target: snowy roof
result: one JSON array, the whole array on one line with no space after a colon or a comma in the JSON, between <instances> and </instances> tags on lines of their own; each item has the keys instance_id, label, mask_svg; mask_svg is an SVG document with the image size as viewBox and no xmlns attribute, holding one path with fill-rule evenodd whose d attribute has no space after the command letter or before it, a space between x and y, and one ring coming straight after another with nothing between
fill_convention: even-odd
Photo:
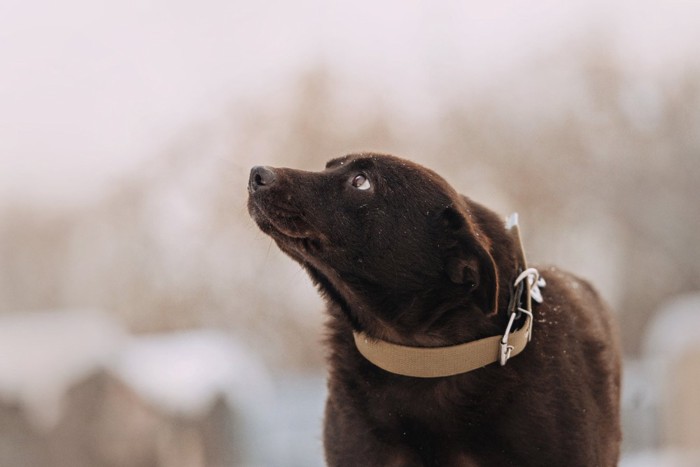
<instances>
[{"instance_id":1,"label":"snowy roof","mask_svg":"<svg viewBox=\"0 0 700 467\"><path fill-rule=\"evenodd\" d=\"M50 426L59 419L62 398L70 387L97 369L110 363L124 341L124 331L105 315L87 310L73 312L53 311L0 314L0 399L17 402L25 408L32 420L42 426Z\"/></svg>"},{"instance_id":2,"label":"snowy roof","mask_svg":"<svg viewBox=\"0 0 700 467\"><path fill-rule=\"evenodd\" d=\"M134 390L146 401L165 412L194 417L209 409L220 396L234 406L245 407L263 400L271 394L271 387L264 367L251 352L238 345L230 335L218 330L197 330L146 336L129 336L117 322L105 314L88 311L49 311L0 314L0 400L19 404L27 410L30 418L40 426L50 427L60 419L63 397L70 388L100 369L108 371Z\"/></svg>"},{"instance_id":3,"label":"snowy roof","mask_svg":"<svg viewBox=\"0 0 700 467\"><path fill-rule=\"evenodd\" d=\"M189 415L195 415L207 411L219 396L224 396L232 406L247 405L252 399L259 399L269 394L271 387L264 367L250 352L237 345L233 339L222 331L205 329L160 335L146 336L134 338L127 344L113 368L117 376L149 402L165 411Z\"/></svg>"}]
</instances>

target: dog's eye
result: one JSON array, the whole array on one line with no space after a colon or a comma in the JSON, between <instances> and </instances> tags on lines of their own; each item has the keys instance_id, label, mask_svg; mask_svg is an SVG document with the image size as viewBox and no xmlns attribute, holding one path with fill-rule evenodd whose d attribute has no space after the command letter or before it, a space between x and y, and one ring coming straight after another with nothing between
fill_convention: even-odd
<instances>
[{"instance_id":1,"label":"dog's eye","mask_svg":"<svg viewBox=\"0 0 700 467\"><path fill-rule=\"evenodd\" d=\"M367 177L363 174L358 174L353 178L352 182L352 186L358 189L363 190L368 190L371 186L371 185Z\"/></svg>"}]
</instances>

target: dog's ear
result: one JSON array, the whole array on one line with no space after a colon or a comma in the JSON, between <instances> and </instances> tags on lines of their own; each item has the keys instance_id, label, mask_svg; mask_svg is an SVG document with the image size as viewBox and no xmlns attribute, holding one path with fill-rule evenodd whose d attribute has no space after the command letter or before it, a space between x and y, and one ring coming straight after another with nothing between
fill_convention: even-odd
<instances>
[{"instance_id":1,"label":"dog's ear","mask_svg":"<svg viewBox=\"0 0 700 467\"><path fill-rule=\"evenodd\" d=\"M487 314L497 311L499 290L497 269L494 259L471 229L462 214L453 207L448 207L441 214L442 225L446 232L451 238L445 265L447 275L453 283L464 285L467 293L471 294L475 303L483 312Z\"/></svg>"}]
</instances>

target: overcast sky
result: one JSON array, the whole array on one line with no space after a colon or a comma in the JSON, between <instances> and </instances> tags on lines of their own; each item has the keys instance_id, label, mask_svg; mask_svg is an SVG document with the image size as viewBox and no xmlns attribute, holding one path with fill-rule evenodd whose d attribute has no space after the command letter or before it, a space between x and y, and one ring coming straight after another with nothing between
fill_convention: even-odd
<instances>
[{"instance_id":1,"label":"overcast sky","mask_svg":"<svg viewBox=\"0 0 700 467\"><path fill-rule=\"evenodd\" d=\"M593 34L600 34L624 65L640 74L661 74L677 70L700 57L700 3L664 1L472 1L375 1L329 2L322 0L275 1L71 0L1 1L0 6L0 197L44 202L73 202L90 196L112 179L157 152L189 124L214 117L238 97L267 99L281 90L301 72L323 61L349 78L359 93L374 86L390 90L389 99L395 102L417 102L437 84L476 91L532 58Z\"/></svg>"}]
</instances>

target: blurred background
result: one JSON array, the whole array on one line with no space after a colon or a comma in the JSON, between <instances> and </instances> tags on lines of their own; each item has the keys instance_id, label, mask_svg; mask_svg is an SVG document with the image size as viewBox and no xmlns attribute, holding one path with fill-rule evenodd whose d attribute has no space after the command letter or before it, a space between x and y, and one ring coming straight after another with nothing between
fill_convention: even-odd
<instances>
[{"instance_id":1,"label":"blurred background","mask_svg":"<svg viewBox=\"0 0 700 467\"><path fill-rule=\"evenodd\" d=\"M300 267L277 250L249 219L245 205L249 167L259 164L320 170L327 159L351 152L374 150L402 155L435 169L463 193L505 215L518 210L529 260L560 265L591 280L616 311L625 353L623 466L700 466L700 347L696 338L700 316L700 4L680 1L353 1L86 1L0 2L0 466L322 466L321 425L324 396L323 304Z\"/></svg>"}]
</instances>

